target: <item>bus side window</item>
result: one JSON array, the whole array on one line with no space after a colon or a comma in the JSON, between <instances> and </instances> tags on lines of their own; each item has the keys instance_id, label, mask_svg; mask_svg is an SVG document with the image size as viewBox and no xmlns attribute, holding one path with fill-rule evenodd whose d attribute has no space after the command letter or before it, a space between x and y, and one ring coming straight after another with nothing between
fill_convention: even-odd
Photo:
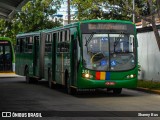
<instances>
[{"instance_id":1,"label":"bus side window","mask_svg":"<svg viewBox=\"0 0 160 120\"><path fill-rule=\"evenodd\" d=\"M15 49L18 54L20 51L20 40L21 39L17 38L16 43L16 48Z\"/></svg>"},{"instance_id":2,"label":"bus side window","mask_svg":"<svg viewBox=\"0 0 160 120\"><path fill-rule=\"evenodd\" d=\"M68 29L66 33L67 33L66 41L70 42L70 34Z\"/></svg>"},{"instance_id":3,"label":"bus side window","mask_svg":"<svg viewBox=\"0 0 160 120\"><path fill-rule=\"evenodd\" d=\"M45 52L51 52L52 48L52 45L51 34L48 34L45 41Z\"/></svg>"},{"instance_id":4,"label":"bus side window","mask_svg":"<svg viewBox=\"0 0 160 120\"><path fill-rule=\"evenodd\" d=\"M35 36L33 37L34 41L34 48L35 58L38 58L39 46L39 36ZM37 63L37 59L35 59L36 61Z\"/></svg>"},{"instance_id":5,"label":"bus side window","mask_svg":"<svg viewBox=\"0 0 160 120\"><path fill-rule=\"evenodd\" d=\"M69 52L69 30L66 30L58 32L57 45L57 52L60 52L65 53Z\"/></svg>"},{"instance_id":6,"label":"bus side window","mask_svg":"<svg viewBox=\"0 0 160 120\"><path fill-rule=\"evenodd\" d=\"M60 52L65 53L69 52L69 32L66 32L69 30L65 30L60 32L59 33L59 37L57 45L57 52Z\"/></svg>"},{"instance_id":7,"label":"bus side window","mask_svg":"<svg viewBox=\"0 0 160 120\"><path fill-rule=\"evenodd\" d=\"M70 43L69 38L69 30L66 30L65 33L65 52L69 52L69 41Z\"/></svg>"},{"instance_id":8,"label":"bus side window","mask_svg":"<svg viewBox=\"0 0 160 120\"><path fill-rule=\"evenodd\" d=\"M25 50L25 46L26 42L25 44L25 38L21 38L20 41L20 53L23 53Z\"/></svg>"},{"instance_id":9,"label":"bus side window","mask_svg":"<svg viewBox=\"0 0 160 120\"><path fill-rule=\"evenodd\" d=\"M31 37L27 37L26 40L26 45L25 52L30 53L32 53L33 41L32 35Z\"/></svg>"},{"instance_id":10,"label":"bus side window","mask_svg":"<svg viewBox=\"0 0 160 120\"><path fill-rule=\"evenodd\" d=\"M66 29L64 36L64 41L67 41L67 31Z\"/></svg>"},{"instance_id":11,"label":"bus side window","mask_svg":"<svg viewBox=\"0 0 160 120\"><path fill-rule=\"evenodd\" d=\"M56 52L56 46L57 40L56 42L57 38L57 33L53 33L53 41L52 39L53 44L54 48L53 46L53 51Z\"/></svg>"},{"instance_id":12,"label":"bus side window","mask_svg":"<svg viewBox=\"0 0 160 120\"><path fill-rule=\"evenodd\" d=\"M61 32L58 32L57 43L57 51L58 53L61 52L61 38L62 40Z\"/></svg>"},{"instance_id":13,"label":"bus side window","mask_svg":"<svg viewBox=\"0 0 160 120\"><path fill-rule=\"evenodd\" d=\"M61 31L60 33L59 42L62 42L63 40L63 32Z\"/></svg>"}]
</instances>

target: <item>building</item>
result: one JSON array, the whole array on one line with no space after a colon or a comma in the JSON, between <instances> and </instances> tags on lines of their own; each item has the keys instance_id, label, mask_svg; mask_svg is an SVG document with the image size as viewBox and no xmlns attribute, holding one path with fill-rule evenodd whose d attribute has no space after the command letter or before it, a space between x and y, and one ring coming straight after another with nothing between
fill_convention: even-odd
<instances>
[{"instance_id":1,"label":"building","mask_svg":"<svg viewBox=\"0 0 160 120\"><path fill-rule=\"evenodd\" d=\"M139 79L148 80L160 81L160 53L156 40L153 30L151 26L152 25L146 22L144 24L142 20L142 22L136 23L137 29L138 47L138 59L141 71L139 73ZM156 22L159 33L160 35L160 20L158 19L156 19Z\"/></svg>"}]
</instances>

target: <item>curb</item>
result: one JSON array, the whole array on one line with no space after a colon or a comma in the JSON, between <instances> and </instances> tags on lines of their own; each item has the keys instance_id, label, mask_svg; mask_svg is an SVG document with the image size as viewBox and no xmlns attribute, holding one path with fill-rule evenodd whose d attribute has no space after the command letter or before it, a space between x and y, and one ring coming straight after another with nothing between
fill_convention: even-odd
<instances>
[{"instance_id":1,"label":"curb","mask_svg":"<svg viewBox=\"0 0 160 120\"><path fill-rule=\"evenodd\" d=\"M136 90L149 93L159 94L160 96L160 90L151 89L147 88L137 87Z\"/></svg>"}]
</instances>

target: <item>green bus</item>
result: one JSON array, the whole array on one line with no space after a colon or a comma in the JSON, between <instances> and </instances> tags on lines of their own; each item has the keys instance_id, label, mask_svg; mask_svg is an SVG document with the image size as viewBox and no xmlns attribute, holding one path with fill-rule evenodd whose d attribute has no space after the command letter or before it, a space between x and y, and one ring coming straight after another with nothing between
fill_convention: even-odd
<instances>
[{"instance_id":1,"label":"green bus","mask_svg":"<svg viewBox=\"0 0 160 120\"><path fill-rule=\"evenodd\" d=\"M76 93L74 91L100 88L104 88L108 90L113 90L113 93L120 94L123 88L135 88L137 85L138 65L137 62L137 43L136 30L135 25L131 22L127 21L113 20L86 20L88 21L83 21L56 28L35 32L19 34L17 35L16 66L16 73L22 75L26 75L26 81L29 83L35 80L39 80L44 79L48 80L50 88L58 84L65 86L69 94Z\"/></svg>"},{"instance_id":2,"label":"green bus","mask_svg":"<svg viewBox=\"0 0 160 120\"><path fill-rule=\"evenodd\" d=\"M4 74L5 73L14 73L15 71L15 58L13 45L11 39L7 37L0 37L0 73Z\"/></svg>"}]
</instances>

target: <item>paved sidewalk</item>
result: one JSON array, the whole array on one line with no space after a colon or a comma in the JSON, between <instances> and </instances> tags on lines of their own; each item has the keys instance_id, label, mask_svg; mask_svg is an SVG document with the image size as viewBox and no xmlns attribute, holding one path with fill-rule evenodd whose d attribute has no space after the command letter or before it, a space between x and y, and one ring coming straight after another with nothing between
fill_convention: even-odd
<instances>
[{"instance_id":1,"label":"paved sidewalk","mask_svg":"<svg viewBox=\"0 0 160 120\"><path fill-rule=\"evenodd\" d=\"M13 72L14 73L0 73L0 78L3 77L22 77L18 75Z\"/></svg>"}]
</instances>

